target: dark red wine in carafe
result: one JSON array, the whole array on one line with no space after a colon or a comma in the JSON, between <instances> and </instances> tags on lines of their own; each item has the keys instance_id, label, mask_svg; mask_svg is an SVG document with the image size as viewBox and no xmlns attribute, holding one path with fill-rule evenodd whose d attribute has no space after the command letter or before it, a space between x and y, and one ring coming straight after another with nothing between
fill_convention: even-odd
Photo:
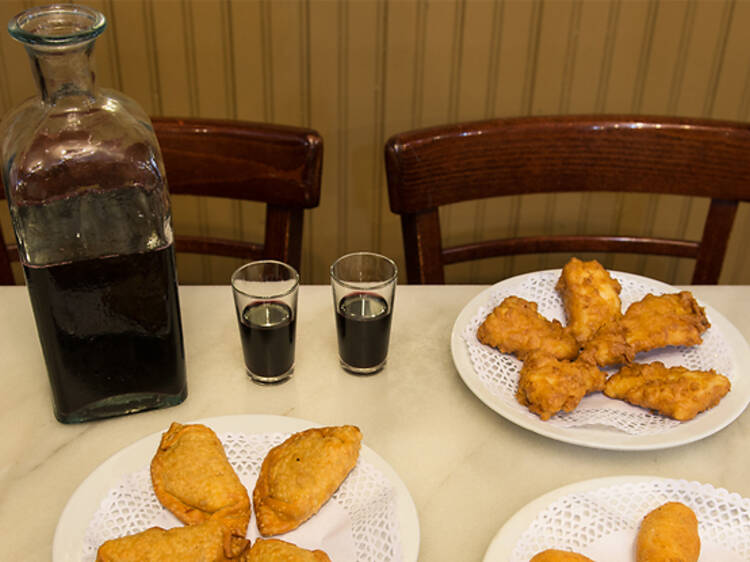
<instances>
[{"instance_id":1,"label":"dark red wine in carafe","mask_svg":"<svg viewBox=\"0 0 750 562\"><path fill-rule=\"evenodd\" d=\"M61 422L75 422L179 404L186 396L185 362L178 300L173 249L171 245L161 249L123 256L114 256L39 267L24 265L24 271L53 394L55 414Z\"/></svg>"}]
</instances>

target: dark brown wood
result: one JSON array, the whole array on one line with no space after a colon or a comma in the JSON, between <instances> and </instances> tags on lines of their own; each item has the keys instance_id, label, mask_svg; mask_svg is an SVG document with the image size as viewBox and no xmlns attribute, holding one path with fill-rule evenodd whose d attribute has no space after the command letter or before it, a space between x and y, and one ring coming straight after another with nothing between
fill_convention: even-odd
<instances>
[{"instance_id":1,"label":"dark brown wood","mask_svg":"<svg viewBox=\"0 0 750 562\"><path fill-rule=\"evenodd\" d=\"M730 204L750 200L750 124L723 121L666 117L601 115L597 116L559 116L498 119L428 128L395 135L386 142L385 157L391 210L401 216L409 282L444 283L444 265L496 256L546 252L627 252L697 258L693 282L717 284L734 216ZM416 217L427 213L436 218L440 206L498 196L575 191L675 194L714 199L702 239L685 241L605 235L597 236L543 236L504 240L484 241L444 249L434 224L422 229Z\"/></svg>"},{"instance_id":2,"label":"dark brown wood","mask_svg":"<svg viewBox=\"0 0 750 562\"><path fill-rule=\"evenodd\" d=\"M288 263L299 270L301 262L304 210L316 207L320 199L323 147L322 138L315 130L270 124L223 120L170 118L158 117L152 120L164 161L169 190L173 194L185 194L236 199L266 203L266 223L264 241L235 240L188 236L177 232L175 237L176 251L183 252L238 257L246 260L277 259ZM9 265L5 265L0 251L0 284L13 284Z\"/></svg>"},{"instance_id":3,"label":"dark brown wood","mask_svg":"<svg viewBox=\"0 0 750 562\"><path fill-rule=\"evenodd\" d=\"M2 239L2 234L0 231L0 285L12 285L15 283L11 266L11 261L8 249Z\"/></svg>"}]
</instances>

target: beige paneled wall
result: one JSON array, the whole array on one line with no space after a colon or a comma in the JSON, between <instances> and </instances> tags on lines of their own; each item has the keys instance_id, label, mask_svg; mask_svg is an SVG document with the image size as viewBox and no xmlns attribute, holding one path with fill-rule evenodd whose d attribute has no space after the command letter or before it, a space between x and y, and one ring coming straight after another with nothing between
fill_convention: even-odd
<instances>
[{"instance_id":1,"label":"beige paneled wall","mask_svg":"<svg viewBox=\"0 0 750 562\"><path fill-rule=\"evenodd\" d=\"M321 131L325 143L321 205L306 216L302 282L327 283L327 266L341 253L363 249L384 252L403 264L400 223L389 211L382 157L384 141L401 130L461 120L518 115L564 113L644 113L710 117L745 121L750 118L750 0L505 0L100 0L87 3L105 12L110 25L96 46L98 84L127 92L153 115L224 117L308 126ZM531 196L455 206L443 213L446 244L537 229L550 232L607 232L619 226L627 232L698 236L706 202L663 197L631 197L593 194L550 197ZM180 231L226 233L257 239L262 233L262 209L252 205L184 197L174 199L174 223ZM0 109L3 113L34 91L24 50L4 32L0 41ZM560 265L560 256L487 260L478 264L450 266L448 276L450 282L492 282L513 273ZM598 256L607 266L646 274L680 284L688 281L692 263L675 260L626 256ZM744 240L750 239L750 210L741 206L721 282L750 283ZM236 261L188 256L179 258L180 280L187 283L225 283ZM37 2L1 0L0 21ZM0 222L7 234L7 215Z\"/></svg>"}]
</instances>

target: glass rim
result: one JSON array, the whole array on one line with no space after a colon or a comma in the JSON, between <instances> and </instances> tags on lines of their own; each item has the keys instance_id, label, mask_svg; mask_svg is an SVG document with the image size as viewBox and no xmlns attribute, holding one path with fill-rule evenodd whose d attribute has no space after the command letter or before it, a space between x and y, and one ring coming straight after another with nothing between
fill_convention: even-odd
<instances>
[{"instance_id":1,"label":"glass rim","mask_svg":"<svg viewBox=\"0 0 750 562\"><path fill-rule=\"evenodd\" d=\"M86 6L67 3L62 3L44 6L34 7L23 11L11 18L8 24L8 32L15 39L25 44L48 46L60 46L78 44L93 40L103 32L107 23L105 16L97 10ZM55 34L41 31L37 26L32 29L28 29L34 22L42 22L45 18L49 19L55 16L77 16L82 17L82 21L89 21L89 25L81 26L68 32Z\"/></svg>"},{"instance_id":2,"label":"glass rim","mask_svg":"<svg viewBox=\"0 0 750 562\"><path fill-rule=\"evenodd\" d=\"M359 289L362 282L351 282L340 279L334 272L335 266L345 259L357 256L370 256L382 259L392 266L393 270L393 274L385 280L369 282L368 283L375 283L367 287L371 289L378 289L386 286L397 280L398 272L398 268L394 260L378 253L366 251L359 251L346 254L335 260L329 269L331 279L335 280L339 285L352 289Z\"/></svg>"},{"instance_id":3,"label":"glass rim","mask_svg":"<svg viewBox=\"0 0 750 562\"><path fill-rule=\"evenodd\" d=\"M274 299L285 297L293 293L299 286L299 274L295 268L284 262L277 260L259 260L246 263L236 269L232 274L230 278L230 284L232 289L248 297L255 298L261 298L265 300ZM261 297L257 295L253 295L236 286L234 282L238 280L238 274L243 270L252 266L269 265L269 264L278 265L294 273L294 277L288 280L294 282L292 286L287 290L282 292Z\"/></svg>"}]
</instances>

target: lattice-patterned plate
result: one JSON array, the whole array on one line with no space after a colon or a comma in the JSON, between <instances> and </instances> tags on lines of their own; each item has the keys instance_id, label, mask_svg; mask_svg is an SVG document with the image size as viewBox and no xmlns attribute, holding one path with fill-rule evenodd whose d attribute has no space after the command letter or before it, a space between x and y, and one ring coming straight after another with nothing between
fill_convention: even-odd
<instances>
[{"instance_id":1,"label":"lattice-patterned plate","mask_svg":"<svg viewBox=\"0 0 750 562\"><path fill-rule=\"evenodd\" d=\"M323 548L335 560L339 558L361 562L416 562L419 548L419 526L416 508L406 487L390 466L372 450L363 445L358 463L331 500L312 518L296 530L278 537L308 548ZM96 546L108 538L140 531L151 526L171 527L181 524L159 504L152 492L148 468L161 437L160 431L142 439L115 454L93 471L71 496L58 522L53 544L53 562L80 562L94 559ZM222 441L228 456L243 483L251 491L265 452L291 434L320 424L288 417L264 415L240 415L197 420L213 429ZM254 540L258 535L253 515L247 536Z\"/></svg>"},{"instance_id":2,"label":"lattice-patterned plate","mask_svg":"<svg viewBox=\"0 0 750 562\"><path fill-rule=\"evenodd\" d=\"M539 312L547 318L565 322L563 304L555 289L561 270L547 270L514 277L500 282L482 291L465 306L454 324L451 341L454 364L465 383L473 393L489 407L513 423L550 438L583 446L616 450L642 450L666 448L699 440L724 428L742 413L750 400L750 346L733 324L711 307L702 302L711 325L699 346L668 348L640 354L636 358L637 362L663 361L667 366L678 365L701 370L714 369L730 378L732 389L718 405L687 422L681 423L597 393L585 397L573 413L556 415L545 422L516 401L515 394L521 361L482 344L476 338L476 329L486 315L507 296L515 295L537 303ZM679 292L678 288L649 278L621 272L610 272L622 285L621 298L623 309L649 293L659 294Z\"/></svg>"},{"instance_id":3,"label":"lattice-patterned plate","mask_svg":"<svg viewBox=\"0 0 750 562\"><path fill-rule=\"evenodd\" d=\"M618 476L585 481L569 485L550 492L527 504L505 523L491 542L485 554L484 562L527 562L536 553L552 548L577 552L597 561L618 562L631 562L635 560L634 545L641 519L650 511L669 501L679 501L691 508L697 515L702 551L698 562L742 562L750 560L750 499L709 484L648 476Z\"/></svg>"}]
</instances>

